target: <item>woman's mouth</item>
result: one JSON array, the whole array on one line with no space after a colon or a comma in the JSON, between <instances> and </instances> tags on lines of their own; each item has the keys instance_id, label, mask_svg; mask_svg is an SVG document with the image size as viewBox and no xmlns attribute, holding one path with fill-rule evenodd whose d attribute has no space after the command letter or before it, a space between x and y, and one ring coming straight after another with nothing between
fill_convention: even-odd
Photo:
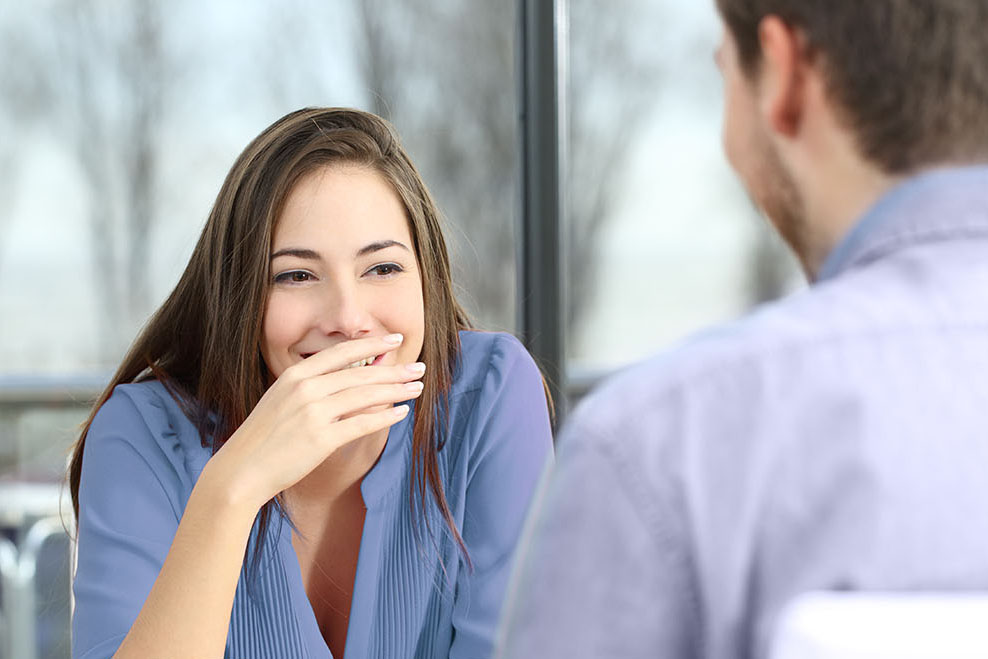
<instances>
[{"instance_id":1,"label":"woman's mouth","mask_svg":"<svg viewBox=\"0 0 988 659\"><path fill-rule=\"evenodd\" d=\"M372 356L362 360L350 364L345 368L355 368L365 366L378 364L383 359L384 355ZM300 355L302 359L307 359L317 353L312 352L310 353L301 353Z\"/></svg>"},{"instance_id":2,"label":"woman's mouth","mask_svg":"<svg viewBox=\"0 0 988 659\"><path fill-rule=\"evenodd\" d=\"M377 355L350 364L347 368L354 368L371 365L376 365L383 359L384 355Z\"/></svg>"},{"instance_id":3,"label":"woman's mouth","mask_svg":"<svg viewBox=\"0 0 988 659\"><path fill-rule=\"evenodd\" d=\"M356 368L369 365L375 361L377 357L370 357L350 364L347 368Z\"/></svg>"}]
</instances>

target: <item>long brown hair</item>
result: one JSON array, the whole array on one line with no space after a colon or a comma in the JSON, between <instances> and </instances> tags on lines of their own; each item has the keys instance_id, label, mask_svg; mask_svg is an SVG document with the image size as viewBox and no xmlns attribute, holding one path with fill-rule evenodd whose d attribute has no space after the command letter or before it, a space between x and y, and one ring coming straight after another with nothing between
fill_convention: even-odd
<instances>
[{"instance_id":1,"label":"long brown hair","mask_svg":"<svg viewBox=\"0 0 988 659\"><path fill-rule=\"evenodd\" d=\"M76 518L79 512L79 491L85 442L94 417L118 384L157 378L170 390L200 432L203 445L217 452L251 412L267 388L268 372L260 352L263 318L269 287L269 256L275 224L289 192L302 177L316 169L333 164L351 164L372 168L391 184L404 205L422 278L426 333L420 359L429 365L424 378L424 390L415 405L410 486L411 515L429 527L425 504L430 496L469 565L470 559L450 512L440 477L437 456L448 430L448 397L459 352L458 331L472 326L454 296L448 257L436 205L390 124L375 115L355 110L311 108L290 113L267 128L241 153L224 181L193 254L176 287L138 335L112 379L98 399L74 447L69 470L70 489ZM262 544L275 501L260 509L257 540Z\"/></svg>"}]
</instances>

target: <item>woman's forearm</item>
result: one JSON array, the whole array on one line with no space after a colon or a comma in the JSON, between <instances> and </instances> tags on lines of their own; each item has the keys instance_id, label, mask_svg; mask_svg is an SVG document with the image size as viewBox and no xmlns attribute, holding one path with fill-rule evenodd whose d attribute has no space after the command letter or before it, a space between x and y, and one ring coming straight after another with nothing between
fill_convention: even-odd
<instances>
[{"instance_id":1,"label":"woman's forearm","mask_svg":"<svg viewBox=\"0 0 988 659\"><path fill-rule=\"evenodd\" d=\"M255 502L238 498L225 483L221 474L212 473L209 463L192 492L164 564L137 618L115 656L119 658L221 658L224 653L233 601L247 543L258 508Z\"/></svg>"}]
</instances>

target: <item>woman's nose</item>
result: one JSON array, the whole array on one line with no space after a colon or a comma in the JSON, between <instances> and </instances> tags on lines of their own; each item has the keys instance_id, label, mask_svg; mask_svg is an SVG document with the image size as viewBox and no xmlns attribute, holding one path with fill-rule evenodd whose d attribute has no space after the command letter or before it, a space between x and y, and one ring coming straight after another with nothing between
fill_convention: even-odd
<instances>
[{"instance_id":1,"label":"woman's nose","mask_svg":"<svg viewBox=\"0 0 988 659\"><path fill-rule=\"evenodd\" d=\"M327 335L337 334L346 339L358 338L371 332L371 315L367 306L355 286L339 285L333 285L323 292L318 321L320 331Z\"/></svg>"}]
</instances>

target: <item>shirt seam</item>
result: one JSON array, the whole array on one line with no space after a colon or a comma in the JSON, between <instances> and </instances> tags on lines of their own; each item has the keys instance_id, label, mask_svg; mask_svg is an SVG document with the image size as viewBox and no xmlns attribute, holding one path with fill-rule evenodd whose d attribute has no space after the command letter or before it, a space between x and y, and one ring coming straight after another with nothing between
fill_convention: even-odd
<instances>
[{"instance_id":1,"label":"shirt seam","mask_svg":"<svg viewBox=\"0 0 988 659\"><path fill-rule=\"evenodd\" d=\"M872 239L867 245L863 245L853 254L830 277L834 279L839 278L842 273L867 266L887 258L891 255L904 249L958 241L973 238L988 239L988 223L975 221L946 227L907 227L883 237Z\"/></svg>"},{"instance_id":2,"label":"shirt seam","mask_svg":"<svg viewBox=\"0 0 988 659\"><path fill-rule=\"evenodd\" d=\"M652 504L659 498L650 495L650 489L640 478L634 463L619 451L619 443L611 440L606 432L584 426L583 433L587 442L581 447L598 453L605 462L610 464L618 478L617 486L625 489L630 499L639 502L637 513L645 524L655 546L672 557L674 563L680 564L687 573L688 592L684 597L690 614L689 619L702 627L702 612L698 590L696 567L692 559L693 553L687 546L676 551L673 534L663 534L661 530L662 509ZM688 545L692 544L686 513L682 503L682 491L673 486L669 491L671 496L665 509L673 518L681 531L680 535ZM666 395L673 394L671 389Z\"/></svg>"},{"instance_id":3,"label":"shirt seam","mask_svg":"<svg viewBox=\"0 0 988 659\"><path fill-rule=\"evenodd\" d=\"M121 435L114 437L130 448L147 468L153 477L162 493L165 497L172 512L177 522L181 521L184 511L177 510L169 495L169 491L165 486L158 472L148 460L146 456L132 441ZM156 439L156 435L146 420L138 407L137 402L127 392L126 397L154 445L160 450L161 448ZM103 440L114 439L113 435L104 436ZM165 459L167 462L167 455Z\"/></svg>"}]
</instances>

